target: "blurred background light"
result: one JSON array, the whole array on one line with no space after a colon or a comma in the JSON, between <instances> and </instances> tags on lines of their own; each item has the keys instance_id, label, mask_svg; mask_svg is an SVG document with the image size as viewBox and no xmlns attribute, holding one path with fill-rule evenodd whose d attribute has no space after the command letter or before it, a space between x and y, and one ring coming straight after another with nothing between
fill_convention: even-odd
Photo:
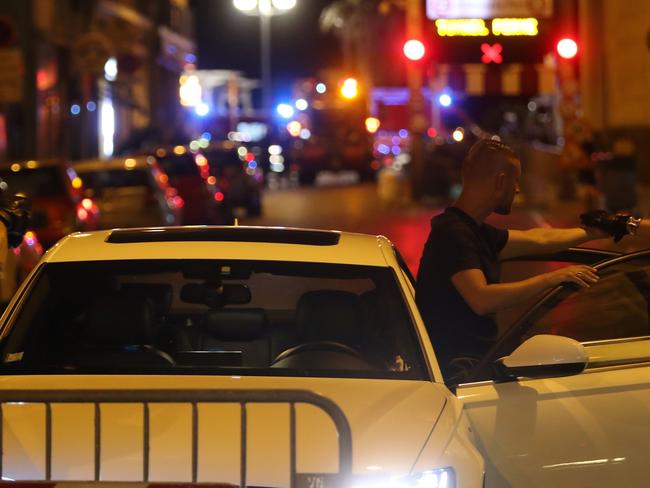
<instances>
[{"instance_id":1,"label":"blurred background light","mask_svg":"<svg viewBox=\"0 0 650 488\"><path fill-rule=\"evenodd\" d=\"M251 11L257 8L258 2L257 0L233 0L233 4L238 10L245 11Z\"/></svg>"},{"instance_id":2,"label":"blurred background light","mask_svg":"<svg viewBox=\"0 0 650 488\"><path fill-rule=\"evenodd\" d=\"M285 103L280 103L276 108L277 113L282 117L286 119L292 118L295 112L294 108L290 105Z\"/></svg>"},{"instance_id":3,"label":"blurred background light","mask_svg":"<svg viewBox=\"0 0 650 488\"><path fill-rule=\"evenodd\" d=\"M318 94L324 94L327 90L327 88L325 84L321 82L320 82L318 83L317 83L315 88Z\"/></svg>"},{"instance_id":4,"label":"blurred background light","mask_svg":"<svg viewBox=\"0 0 650 488\"><path fill-rule=\"evenodd\" d=\"M309 105L306 99L301 98L295 101L295 107L299 110L303 111L307 109L309 106Z\"/></svg>"},{"instance_id":5,"label":"blurred background light","mask_svg":"<svg viewBox=\"0 0 650 488\"><path fill-rule=\"evenodd\" d=\"M115 81L117 77L118 73L118 66L116 58L112 57L105 62L104 68L104 76L106 80L111 81Z\"/></svg>"},{"instance_id":6,"label":"blurred background light","mask_svg":"<svg viewBox=\"0 0 650 488\"><path fill-rule=\"evenodd\" d=\"M452 97L448 94L444 93L439 96L438 100L440 104L444 107L449 107L452 103Z\"/></svg>"}]
</instances>

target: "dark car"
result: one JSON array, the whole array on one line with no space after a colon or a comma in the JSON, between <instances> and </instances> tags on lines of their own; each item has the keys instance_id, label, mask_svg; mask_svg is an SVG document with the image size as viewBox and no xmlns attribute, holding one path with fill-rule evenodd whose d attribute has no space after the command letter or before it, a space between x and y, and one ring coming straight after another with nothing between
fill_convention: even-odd
<instances>
[{"instance_id":1,"label":"dark car","mask_svg":"<svg viewBox=\"0 0 650 488\"><path fill-rule=\"evenodd\" d=\"M192 151L184 146L176 146L171 149L158 149L155 153L156 159L169 178L169 182L178 192L184 201L183 216L183 223L196 225L205 224L217 224L228 223L223 203L224 195L216 185L216 179L209 177L211 176L206 157L201 153Z\"/></svg>"},{"instance_id":2,"label":"dark car","mask_svg":"<svg viewBox=\"0 0 650 488\"><path fill-rule=\"evenodd\" d=\"M99 210L92 198L84 197L83 181L66 161L59 160L26 161L0 164L0 178L5 181L14 193L24 194L31 202L32 211L31 226L36 232L42 245L47 248L69 233L76 231L98 229Z\"/></svg>"},{"instance_id":3,"label":"dark car","mask_svg":"<svg viewBox=\"0 0 650 488\"><path fill-rule=\"evenodd\" d=\"M248 162L245 155L243 162L236 148L230 147L214 146L205 151L208 160L211 173L216 176L218 184L224 196L224 204L229 214L236 216L258 216L262 214L261 184L256 176L261 175L258 165L261 163L256 161L252 152L246 153L251 155Z\"/></svg>"}]
</instances>

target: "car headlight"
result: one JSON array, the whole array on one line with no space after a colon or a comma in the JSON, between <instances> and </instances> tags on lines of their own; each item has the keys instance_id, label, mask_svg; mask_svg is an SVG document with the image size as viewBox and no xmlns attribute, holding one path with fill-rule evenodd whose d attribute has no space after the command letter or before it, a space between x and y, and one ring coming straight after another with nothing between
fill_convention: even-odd
<instances>
[{"instance_id":1,"label":"car headlight","mask_svg":"<svg viewBox=\"0 0 650 488\"><path fill-rule=\"evenodd\" d=\"M370 479L359 480L351 485L351 488L456 488L455 472L452 467L444 468L434 469L406 476L392 477L374 477Z\"/></svg>"}]
</instances>

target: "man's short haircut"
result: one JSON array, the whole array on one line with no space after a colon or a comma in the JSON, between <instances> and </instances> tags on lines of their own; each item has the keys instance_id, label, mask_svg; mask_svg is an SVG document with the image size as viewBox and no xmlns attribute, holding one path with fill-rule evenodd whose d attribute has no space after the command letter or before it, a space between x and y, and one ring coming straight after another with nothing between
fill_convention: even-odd
<instances>
[{"instance_id":1,"label":"man's short haircut","mask_svg":"<svg viewBox=\"0 0 650 488\"><path fill-rule=\"evenodd\" d=\"M483 179L495 175L504 169L507 162L514 159L518 159L513 150L507 145L495 140L489 139L481 139L474 144L470 149L462 165L462 177L466 180L474 180Z\"/></svg>"}]
</instances>

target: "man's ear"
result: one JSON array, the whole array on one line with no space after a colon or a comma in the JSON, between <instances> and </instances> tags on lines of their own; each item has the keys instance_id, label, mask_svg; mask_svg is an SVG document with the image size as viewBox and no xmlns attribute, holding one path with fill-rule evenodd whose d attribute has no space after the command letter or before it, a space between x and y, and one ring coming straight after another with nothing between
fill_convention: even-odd
<instances>
[{"instance_id":1,"label":"man's ear","mask_svg":"<svg viewBox=\"0 0 650 488\"><path fill-rule=\"evenodd\" d=\"M495 189L497 191L503 191L503 190L505 186L506 175L504 172L500 172L495 175L494 179Z\"/></svg>"}]
</instances>

